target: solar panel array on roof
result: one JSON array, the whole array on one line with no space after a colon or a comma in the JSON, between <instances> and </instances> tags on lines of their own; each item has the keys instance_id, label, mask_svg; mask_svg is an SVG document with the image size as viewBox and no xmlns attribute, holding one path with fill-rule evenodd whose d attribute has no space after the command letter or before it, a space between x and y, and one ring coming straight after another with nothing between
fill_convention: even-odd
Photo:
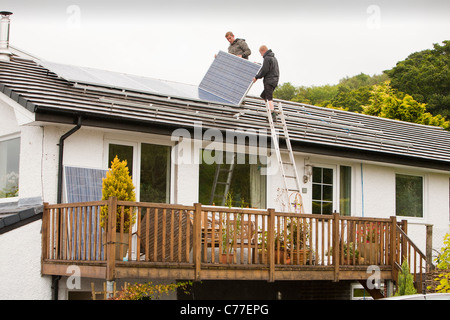
<instances>
[{"instance_id":1,"label":"solar panel array on roof","mask_svg":"<svg viewBox=\"0 0 450 320\"><path fill-rule=\"evenodd\" d=\"M189 85L181 83L140 76L133 75L91 68L67 65L45 61L39 61L40 65L54 73L60 77L70 82L128 90L169 96L221 103L222 104L240 105L251 86L253 77L257 74L261 66L257 64L227 53L220 51L208 70L199 86Z\"/></svg>"},{"instance_id":2,"label":"solar panel array on roof","mask_svg":"<svg viewBox=\"0 0 450 320\"><path fill-rule=\"evenodd\" d=\"M67 65L45 61L39 61L40 65L54 73L58 76L70 82L99 86L110 88L117 88L134 91L171 96L172 97L180 97L194 99L200 99L197 86L147 77L133 75L91 68Z\"/></svg>"},{"instance_id":3,"label":"solar panel array on roof","mask_svg":"<svg viewBox=\"0 0 450 320\"><path fill-rule=\"evenodd\" d=\"M225 52L220 51L216 57L199 85L199 91L205 91L233 105L240 105L250 88L253 82L253 79L260 69L261 65L249 61Z\"/></svg>"}]
</instances>

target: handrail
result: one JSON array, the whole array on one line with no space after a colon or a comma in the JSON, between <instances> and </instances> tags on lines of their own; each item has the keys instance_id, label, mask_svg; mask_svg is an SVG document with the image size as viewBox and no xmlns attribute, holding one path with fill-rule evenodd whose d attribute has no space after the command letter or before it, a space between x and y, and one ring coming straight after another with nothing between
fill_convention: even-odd
<instances>
[{"instance_id":1,"label":"handrail","mask_svg":"<svg viewBox=\"0 0 450 320\"><path fill-rule=\"evenodd\" d=\"M402 254L417 252L418 256L420 269L425 256L402 229L392 227L397 224L395 217L384 219L340 216L336 213L332 215L304 214L277 212L273 209L231 208L196 204L192 206L144 202L120 201L111 199L99 201L50 205L44 203L42 258L47 261L92 261L107 262L109 275L114 275L115 262L110 260L114 257L122 261L121 266L126 265L123 256L130 262L182 265L195 268L196 279L201 279L201 271L206 265L226 267L230 265L269 270L269 279L274 281L276 270L282 266L304 269L310 266L315 269L334 270L334 280L339 281L339 273L342 268L373 265L383 266L387 271L390 267L394 279ZM101 224L101 213L104 206L108 206L108 225ZM220 255L223 251L226 255L224 261ZM134 223L133 229L125 226ZM408 259L413 255L407 254Z\"/></svg>"},{"instance_id":2,"label":"handrail","mask_svg":"<svg viewBox=\"0 0 450 320\"><path fill-rule=\"evenodd\" d=\"M396 256L395 265L397 273L396 277L398 280L398 274L402 268L401 264L406 260L408 263L410 271L413 275L414 281L415 286L418 293L422 293L425 279L425 273L428 271L429 267L426 256L414 243L409 237L403 229L398 225L396 226L397 244L397 248L398 252ZM417 261L417 254L419 257L419 261ZM411 264L411 259L413 260Z\"/></svg>"},{"instance_id":3,"label":"handrail","mask_svg":"<svg viewBox=\"0 0 450 320\"><path fill-rule=\"evenodd\" d=\"M398 226L397 227L397 232L399 232L408 242L421 257L425 260L426 260L426 256L414 243L404 231Z\"/></svg>"}]
</instances>

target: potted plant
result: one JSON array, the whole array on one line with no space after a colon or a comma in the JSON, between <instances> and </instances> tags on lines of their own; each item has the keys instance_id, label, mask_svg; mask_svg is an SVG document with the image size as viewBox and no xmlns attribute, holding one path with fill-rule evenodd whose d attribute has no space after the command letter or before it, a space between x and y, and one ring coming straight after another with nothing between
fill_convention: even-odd
<instances>
[{"instance_id":1,"label":"potted plant","mask_svg":"<svg viewBox=\"0 0 450 320\"><path fill-rule=\"evenodd\" d=\"M358 248L361 256L363 258L371 263L375 263L376 264L380 262L379 252L378 252L380 236L380 224L374 223L373 225L372 223L366 228L361 228L357 231L357 235L360 243Z\"/></svg>"},{"instance_id":2,"label":"potted plant","mask_svg":"<svg viewBox=\"0 0 450 320\"><path fill-rule=\"evenodd\" d=\"M103 179L102 188L102 200L106 200L111 197L115 197L120 201L136 201L134 187L129 171L126 160L120 162L117 155L111 163L111 167ZM136 221L136 214L129 208L124 208L124 210L118 209L116 215L116 259L121 260L125 257L128 249L128 239L129 229ZM108 205L101 207L100 218L100 226L105 230L107 230L108 220ZM120 248L123 247L123 256L120 256ZM123 229L121 223L123 213ZM121 228L123 232L121 234Z\"/></svg>"},{"instance_id":3,"label":"potted plant","mask_svg":"<svg viewBox=\"0 0 450 320\"><path fill-rule=\"evenodd\" d=\"M290 218L287 223L287 234L288 250L291 255L291 259L292 263L297 264L302 264L308 260L310 254L310 250L308 242L310 235L310 231L309 226L307 222L303 222L300 218Z\"/></svg>"},{"instance_id":4,"label":"potted plant","mask_svg":"<svg viewBox=\"0 0 450 320\"><path fill-rule=\"evenodd\" d=\"M340 262L341 265L351 265L355 264L359 265L364 263L364 258L360 257L360 253L358 249L356 249L354 243L352 242L349 243L345 242L342 244L343 254L341 255L342 259ZM333 247L330 247L329 251L328 251L327 255L333 256L334 252Z\"/></svg>"},{"instance_id":5,"label":"potted plant","mask_svg":"<svg viewBox=\"0 0 450 320\"><path fill-rule=\"evenodd\" d=\"M219 257L220 263L232 263L234 258L234 252L233 254L235 239L240 233L241 229L241 214L237 213L233 213L233 218L231 219L229 214L222 213L222 250ZM233 201L232 197L232 193L228 191L225 204L231 209Z\"/></svg>"},{"instance_id":6,"label":"potted plant","mask_svg":"<svg viewBox=\"0 0 450 320\"><path fill-rule=\"evenodd\" d=\"M284 237L282 233L274 233L274 255L275 263L285 264L289 264L290 260L289 251L287 250L286 243ZM268 232L269 231L265 231L259 234L259 242L264 244L264 256L261 248L258 253L259 257L259 262L265 264L269 263L270 259L269 251Z\"/></svg>"}]
</instances>

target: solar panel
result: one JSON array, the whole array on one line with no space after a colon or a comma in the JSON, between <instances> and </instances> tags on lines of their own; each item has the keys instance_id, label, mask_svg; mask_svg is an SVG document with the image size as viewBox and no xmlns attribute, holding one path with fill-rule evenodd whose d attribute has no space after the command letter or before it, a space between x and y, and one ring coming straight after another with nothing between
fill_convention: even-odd
<instances>
[{"instance_id":1,"label":"solar panel","mask_svg":"<svg viewBox=\"0 0 450 320\"><path fill-rule=\"evenodd\" d=\"M102 180L106 175L107 170L83 168L65 166L66 195L68 203L80 202L99 201L102 197Z\"/></svg>"},{"instance_id":2,"label":"solar panel","mask_svg":"<svg viewBox=\"0 0 450 320\"><path fill-rule=\"evenodd\" d=\"M253 78L257 74L261 67L262 66L258 64L222 51L220 51L217 55L201 82L199 86L199 92L203 92L204 95L210 94L209 99L217 99L218 102L226 101L231 104L236 105L240 105L245 96L251 87Z\"/></svg>"}]
</instances>

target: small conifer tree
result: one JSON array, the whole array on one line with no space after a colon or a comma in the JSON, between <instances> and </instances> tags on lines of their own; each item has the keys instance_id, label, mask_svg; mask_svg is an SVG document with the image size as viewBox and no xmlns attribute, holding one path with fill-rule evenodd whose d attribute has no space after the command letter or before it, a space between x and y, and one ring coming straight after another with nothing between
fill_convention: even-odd
<instances>
[{"instance_id":1,"label":"small conifer tree","mask_svg":"<svg viewBox=\"0 0 450 320\"><path fill-rule=\"evenodd\" d=\"M117 155L111 163L111 167L107 173L105 178L103 178L102 189L102 200L106 200L112 197L117 197L117 200L122 201L136 201L135 190L129 171L126 160L120 162ZM131 212L129 207L124 210L124 232L129 232L130 222L131 222L131 226L135 223L136 219L135 215L133 214L130 221L130 214ZM106 228L108 221L108 206L103 206L101 209L101 220L100 224L102 228ZM122 212L119 208L117 211L116 230L118 233L120 230L121 216Z\"/></svg>"},{"instance_id":2,"label":"small conifer tree","mask_svg":"<svg viewBox=\"0 0 450 320\"><path fill-rule=\"evenodd\" d=\"M405 259L402 264L402 270L398 278L398 287L397 292L394 296L399 296L416 294L417 292L414 286L413 276L410 274L409 267L407 260Z\"/></svg>"}]
</instances>

